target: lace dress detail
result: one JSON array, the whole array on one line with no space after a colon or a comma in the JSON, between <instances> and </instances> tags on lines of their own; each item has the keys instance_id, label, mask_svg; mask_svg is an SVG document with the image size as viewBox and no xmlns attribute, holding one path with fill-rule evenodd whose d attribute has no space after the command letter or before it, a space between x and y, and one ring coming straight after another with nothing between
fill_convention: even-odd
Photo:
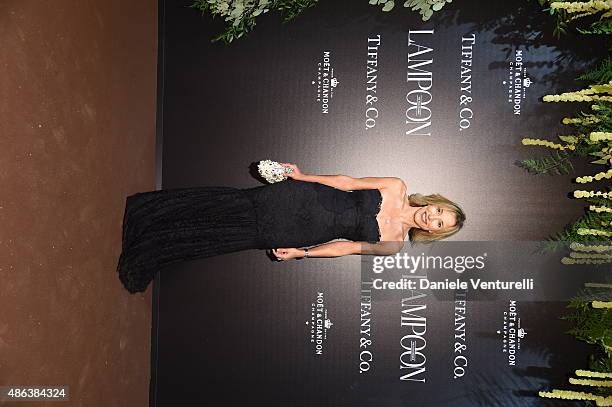
<instances>
[{"instance_id":1,"label":"lace dress detail","mask_svg":"<svg viewBox=\"0 0 612 407\"><path fill-rule=\"evenodd\" d=\"M382 201L382 197L379 190L357 190L349 192L318 183L299 181L290 178L285 181L273 184L244 190L253 203L257 216L259 243L260 248L291 247L302 247L324 243L338 238L359 241L378 242L381 236L376 218Z\"/></svg>"},{"instance_id":2,"label":"lace dress detail","mask_svg":"<svg viewBox=\"0 0 612 407\"><path fill-rule=\"evenodd\" d=\"M225 187L206 187L171 189L134 194L128 197L124 214L122 250L117 267L120 280L129 292L144 291L159 269L171 263L249 249L266 249L288 247L302 247L322 244L337 239L374 242L380 241L380 230L376 217L381 208L382 198L379 190L359 190L347 192L321 184L294 180L290 178L278 183L245 189Z\"/></svg>"},{"instance_id":3,"label":"lace dress detail","mask_svg":"<svg viewBox=\"0 0 612 407\"><path fill-rule=\"evenodd\" d=\"M162 190L135 194L127 197L123 221L122 251L117 266L118 277L127 290L133 293L145 290L159 269L172 263L253 248L257 242L257 230L256 219L252 204L240 189L225 187L200 187Z\"/></svg>"}]
</instances>

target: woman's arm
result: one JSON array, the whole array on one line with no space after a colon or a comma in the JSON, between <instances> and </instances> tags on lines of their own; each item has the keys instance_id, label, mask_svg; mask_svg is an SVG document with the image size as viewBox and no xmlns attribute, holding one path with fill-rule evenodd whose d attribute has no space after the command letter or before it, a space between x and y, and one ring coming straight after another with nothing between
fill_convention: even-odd
<instances>
[{"instance_id":1,"label":"woman's arm","mask_svg":"<svg viewBox=\"0 0 612 407\"><path fill-rule=\"evenodd\" d=\"M302 181L319 183L345 191L361 190L366 189L374 189L395 188L403 186L404 182L400 178L394 177L371 177L355 178L345 175L313 175L303 174L295 164L280 163L293 169L293 173L288 175L294 179Z\"/></svg>"},{"instance_id":2,"label":"woman's arm","mask_svg":"<svg viewBox=\"0 0 612 407\"><path fill-rule=\"evenodd\" d=\"M303 175L301 181L315 182L333 187L344 191L348 191L370 189L396 188L404 183L401 179L394 177L371 177L355 178L345 175Z\"/></svg>"},{"instance_id":3,"label":"woman's arm","mask_svg":"<svg viewBox=\"0 0 612 407\"><path fill-rule=\"evenodd\" d=\"M342 241L323 244L308 249L308 257L337 257L355 254L388 255L392 255L399 252L403 246L403 242L387 241L374 243L364 242ZM305 251L302 249L274 249L273 252L275 256L281 260L288 260L294 258L300 258L305 256Z\"/></svg>"}]
</instances>

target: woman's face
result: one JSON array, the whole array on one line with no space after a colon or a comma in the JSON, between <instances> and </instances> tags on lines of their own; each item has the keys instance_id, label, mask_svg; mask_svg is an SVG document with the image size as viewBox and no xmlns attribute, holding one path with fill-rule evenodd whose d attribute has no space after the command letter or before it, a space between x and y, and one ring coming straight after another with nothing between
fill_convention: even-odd
<instances>
[{"instance_id":1,"label":"woman's face","mask_svg":"<svg viewBox=\"0 0 612 407\"><path fill-rule=\"evenodd\" d=\"M457 221L455 212L438 205L434 204L421 207L415 212L415 222L420 229L434 233L435 232L443 232L455 226Z\"/></svg>"}]
</instances>

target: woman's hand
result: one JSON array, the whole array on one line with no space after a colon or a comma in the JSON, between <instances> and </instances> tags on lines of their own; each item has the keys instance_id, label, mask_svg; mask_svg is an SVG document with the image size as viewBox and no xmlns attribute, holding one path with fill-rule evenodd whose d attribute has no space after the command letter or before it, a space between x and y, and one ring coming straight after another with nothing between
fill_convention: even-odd
<instances>
[{"instance_id":1,"label":"woman's hand","mask_svg":"<svg viewBox=\"0 0 612 407\"><path fill-rule=\"evenodd\" d=\"M297 165L289 163L279 163L282 165L287 168L291 168L293 171L289 173L286 173L287 177L292 178L297 180L301 180L302 179L304 175L298 167Z\"/></svg>"},{"instance_id":2,"label":"woman's hand","mask_svg":"<svg viewBox=\"0 0 612 407\"><path fill-rule=\"evenodd\" d=\"M272 252L278 261L290 260L291 259L300 258L304 256L303 250L294 248L281 248L277 249L272 249Z\"/></svg>"}]
</instances>

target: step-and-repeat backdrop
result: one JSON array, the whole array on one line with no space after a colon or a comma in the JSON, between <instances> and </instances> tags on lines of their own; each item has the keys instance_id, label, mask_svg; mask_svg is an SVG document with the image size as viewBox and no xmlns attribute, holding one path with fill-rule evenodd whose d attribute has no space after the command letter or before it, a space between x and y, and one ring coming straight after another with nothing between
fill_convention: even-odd
<instances>
[{"instance_id":1,"label":"step-and-repeat backdrop","mask_svg":"<svg viewBox=\"0 0 612 407\"><path fill-rule=\"evenodd\" d=\"M590 349L565 332L571 325L561 318L568 300L588 281L603 281L609 269L562 265L563 252L542 251L540 243L583 214L583 203L566 197L574 188L571 174L552 177L531 175L514 163L544 152L520 144L523 137L554 139L563 129L560 119L576 110L575 106L542 102L541 96L580 88L574 79L606 49L598 39L552 36L552 19L535 3L460 1L448 5L426 22L399 4L388 14L362 0L324 1L289 23L271 15L260 17L253 33L230 44L209 41L222 29L222 22L203 16L180 1L166 1L163 7L163 85L163 188L214 185L248 187L259 185L252 172L252 163L265 159L296 163L305 173L401 177L411 193L440 193L459 204L468 216L464 229L447 241L430 246L410 246L387 262L370 256L273 262L264 251L253 250L182 263L162 269L157 279L158 311L154 335L153 400L159 405L217 405L402 406L546 405L536 392L565 381L572 366L583 366ZM576 162L577 171L589 171L589 167Z\"/></svg>"}]
</instances>

